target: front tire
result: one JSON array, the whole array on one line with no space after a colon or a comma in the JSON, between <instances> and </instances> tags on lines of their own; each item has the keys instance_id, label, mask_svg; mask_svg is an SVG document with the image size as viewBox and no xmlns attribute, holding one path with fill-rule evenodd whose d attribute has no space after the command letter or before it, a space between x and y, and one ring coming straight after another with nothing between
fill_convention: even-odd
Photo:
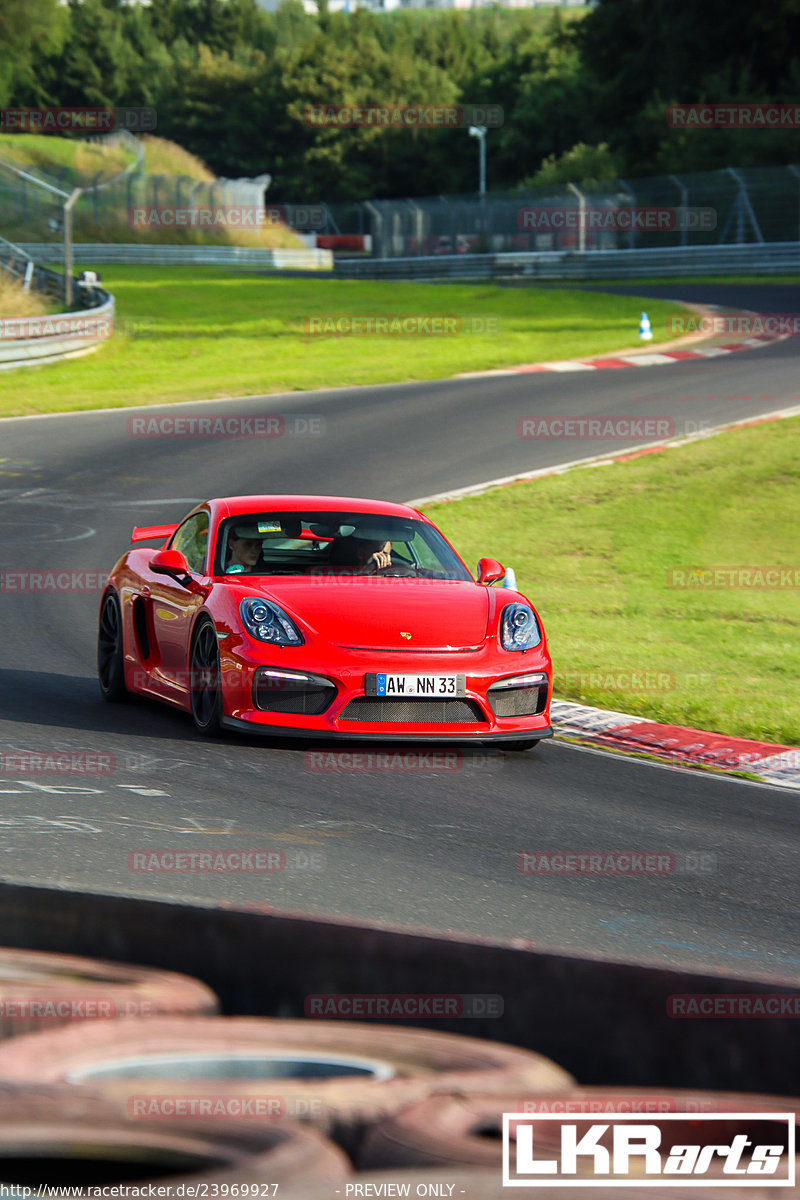
<instances>
[{"instance_id":1,"label":"front tire","mask_svg":"<svg viewBox=\"0 0 800 1200\"><path fill-rule=\"evenodd\" d=\"M208 738L218 736L222 728L222 698L218 641L215 628L210 619L202 617L193 636L190 660L190 688L192 717L197 731Z\"/></svg>"},{"instance_id":2,"label":"front tire","mask_svg":"<svg viewBox=\"0 0 800 1200\"><path fill-rule=\"evenodd\" d=\"M102 696L107 702L117 703L125 699L127 695L124 678L123 624L120 603L116 593L110 591L105 597L101 611L98 632L97 662L98 676Z\"/></svg>"},{"instance_id":3,"label":"front tire","mask_svg":"<svg viewBox=\"0 0 800 1200\"><path fill-rule=\"evenodd\" d=\"M534 739L532 740L508 741L501 744L501 749L512 752L519 752L532 751L538 747L540 739Z\"/></svg>"}]
</instances>

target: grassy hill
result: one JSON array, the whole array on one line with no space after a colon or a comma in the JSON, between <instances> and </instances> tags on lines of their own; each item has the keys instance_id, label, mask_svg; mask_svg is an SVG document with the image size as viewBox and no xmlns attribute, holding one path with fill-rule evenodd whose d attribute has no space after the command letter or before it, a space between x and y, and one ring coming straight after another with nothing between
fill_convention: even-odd
<instances>
[{"instance_id":1,"label":"grassy hill","mask_svg":"<svg viewBox=\"0 0 800 1200\"><path fill-rule=\"evenodd\" d=\"M2 164L29 170L65 190L113 181L137 160L134 152L124 147L69 138L12 133L0 135L0 236L13 242L61 240L59 203L35 195L34 186L26 184L26 199L23 205L21 181ZM132 227L128 219L127 205L132 194L134 203L151 203L152 189L145 183L138 183L130 194L124 180L104 189L95 200L89 192L79 199L74 209L73 232L75 242L243 245L268 248L301 247L303 243L287 228L280 225L257 230ZM146 135L141 138L144 148L144 169L146 176L164 176L160 203L173 203L178 190L178 178L183 177L182 203L186 203L189 181L212 184L215 176L201 160L177 144L161 138ZM206 198L201 188L198 200L201 205Z\"/></svg>"},{"instance_id":2,"label":"grassy hill","mask_svg":"<svg viewBox=\"0 0 800 1200\"><path fill-rule=\"evenodd\" d=\"M87 185L99 175L102 181L119 174L135 160L133 153L119 146L113 146L42 135L5 133L0 135L0 160L55 180L62 178L74 186Z\"/></svg>"}]
</instances>

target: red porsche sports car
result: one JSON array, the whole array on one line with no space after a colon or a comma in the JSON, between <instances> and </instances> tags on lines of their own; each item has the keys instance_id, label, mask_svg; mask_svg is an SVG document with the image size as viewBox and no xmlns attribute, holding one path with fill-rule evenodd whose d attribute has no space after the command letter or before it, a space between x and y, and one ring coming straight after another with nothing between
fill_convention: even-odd
<instances>
[{"instance_id":1,"label":"red porsche sports car","mask_svg":"<svg viewBox=\"0 0 800 1200\"><path fill-rule=\"evenodd\" d=\"M549 721L552 669L542 625L532 604L519 592L488 586L504 576L504 568L492 559L480 559L477 582L444 537L424 515L405 505L354 498L270 495L214 499L198 505L180 524L135 528L131 541L163 545L130 549L111 570L100 605L97 667L103 696L113 702L131 692L159 698L191 713L198 731L212 736L224 728L281 735L420 740L500 741L507 749L527 750L552 733Z\"/></svg>"}]
</instances>

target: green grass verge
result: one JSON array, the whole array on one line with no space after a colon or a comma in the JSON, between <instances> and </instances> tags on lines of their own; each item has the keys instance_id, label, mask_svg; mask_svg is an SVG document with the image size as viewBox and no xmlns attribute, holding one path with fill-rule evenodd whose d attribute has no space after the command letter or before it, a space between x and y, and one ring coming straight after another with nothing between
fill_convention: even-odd
<instances>
[{"instance_id":1,"label":"green grass verge","mask_svg":"<svg viewBox=\"0 0 800 1200\"><path fill-rule=\"evenodd\" d=\"M103 283L116 297L119 331L110 343L85 359L0 374L0 416L177 401L328 387L442 378L461 372L606 352L637 345L640 300L569 290L529 292L484 285L455 285L434 289L427 285L316 279L278 278L214 267L101 267ZM464 321L494 319L494 331L440 336L393 334L361 336L306 332L308 318L344 315L452 315ZM667 316L676 312L674 303L647 301L656 341L667 339Z\"/></svg>"},{"instance_id":2,"label":"green grass verge","mask_svg":"<svg viewBox=\"0 0 800 1200\"><path fill-rule=\"evenodd\" d=\"M800 588L669 586L673 570L690 573L693 568L781 566L800 572L797 532L798 488L800 481L800 418L737 430L626 463L583 470L494 490L481 496L425 508L470 564L487 555L515 567L518 585L540 609L554 662L557 696L653 719L787 744L800 745Z\"/></svg>"}]
</instances>

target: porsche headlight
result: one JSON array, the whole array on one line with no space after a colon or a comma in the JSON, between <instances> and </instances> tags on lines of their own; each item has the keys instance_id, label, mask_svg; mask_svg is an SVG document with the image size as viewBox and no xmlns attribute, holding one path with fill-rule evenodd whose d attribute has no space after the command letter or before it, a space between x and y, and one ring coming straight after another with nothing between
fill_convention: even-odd
<instances>
[{"instance_id":1,"label":"porsche headlight","mask_svg":"<svg viewBox=\"0 0 800 1200\"><path fill-rule=\"evenodd\" d=\"M511 603L504 608L501 619L500 640L503 648L510 651L532 649L541 643L541 632L533 610L527 605L519 603Z\"/></svg>"},{"instance_id":2,"label":"porsche headlight","mask_svg":"<svg viewBox=\"0 0 800 1200\"><path fill-rule=\"evenodd\" d=\"M290 617L276 604L258 597L247 597L240 603L240 614L245 628L251 636L261 641L275 645L296 646L304 643L304 638Z\"/></svg>"}]
</instances>

